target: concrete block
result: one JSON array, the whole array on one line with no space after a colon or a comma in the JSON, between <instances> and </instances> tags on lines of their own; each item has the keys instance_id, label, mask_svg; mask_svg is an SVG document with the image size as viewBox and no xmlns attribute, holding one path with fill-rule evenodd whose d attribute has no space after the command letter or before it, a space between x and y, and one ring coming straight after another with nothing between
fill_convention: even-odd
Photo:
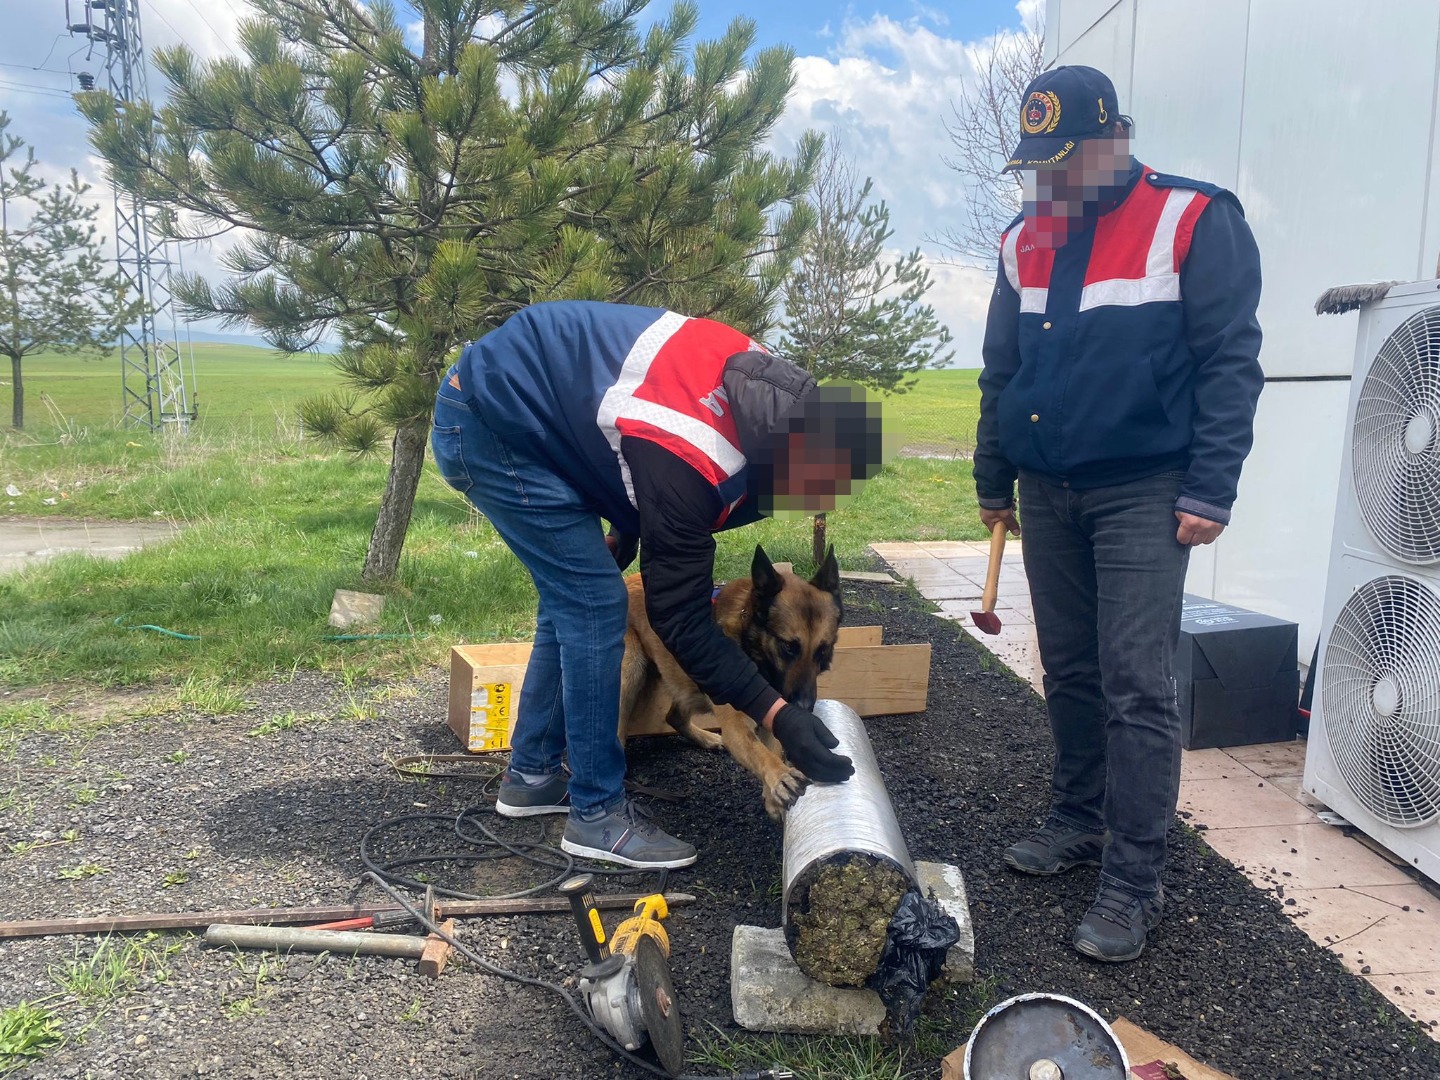
<instances>
[{"instance_id":1,"label":"concrete block","mask_svg":"<svg viewBox=\"0 0 1440 1080\"><path fill-rule=\"evenodd\" d=\"M337 590L334 595L328 622L330 626L343 630L371 626L378 623L386 601L386 596L345 590Z\"/></svg>"},{"instance_id":2,"label":"concrete block","mask_svg":"<svg viewBox=\"0 0 1440 1080\"><path fill-rule=\"evenodd\" d=\"M732 1006L736 1022L746 1030L798 1034L878 1034L886 1013L884 1007L874 990L830 987L805 975L795 963L786 944L783 930L737 925L732 940L731 969Z\"/></svg>"},{"instance_id":3,"label":"concrete block","mask_svg":"<svg viewBox=\"0 0 1440 1080\"><path fill-rule=\"evenodd\" d=\"M960 938L948 951L940 979L944 983L968 983L974 980L975 938L963 876L959 868L949 864L917 861L915 865L917 884L925 895L934 899L959 924Z\"/></svg>"}]
</instances>

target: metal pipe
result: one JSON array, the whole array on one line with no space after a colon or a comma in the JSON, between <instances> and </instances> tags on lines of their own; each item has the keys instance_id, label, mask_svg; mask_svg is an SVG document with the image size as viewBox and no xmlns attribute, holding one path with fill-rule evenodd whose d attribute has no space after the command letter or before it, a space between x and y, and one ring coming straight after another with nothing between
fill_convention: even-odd
<instances>
[{"instance_id":1,"label":"metal pipe","mask_svg":"<svg viewBox=\"0 0 1440 1080\"><path fill-rule=\"evenodd\" d=\"M813 710L840 742L835 752L851 757L855 771L851 779L840 784L810 784L786 815L784 834L782 918L788 926L791 916L792 887L811 866L846 853L866 853L894 865L913 883L915 879L914 866L882 778L862 718L851 708L840 701L820 700Z\"/></svg>"},{"instance_id":2,"label":"metal pipe","mask_svg":"<svg viewBox=\"0 0 1440 1080\"><path fill-rule=\"evenodd\" d=\"M303 928L217 924L207 928L204 936L207 943L215 945L308 952L330 952L347 955L360 953L405 958L420 958L428 940L424 937L366 932L312 930Z\"/></svg>"},{"instance_id":3,"label":"metal pipe","mask_svg":"<svg viewBox=\"0 0 1440 1080\"><path fill-rule=\"evenodd\" d=\"M198 929L217 924L256 924L319 923L376 916L397 916L405 910L391 906L348 905L283 908L269 908L163 913L143 913L102 917L43 919L0 922L0 939L42 936L161 930ZM568 913L571 907L563 897L532 897L511 899L445 900L438 907L444 917L502 916ZM595 904L599 909L629 911L648 894L596 895ZM665 893L668 907L679 907L695 903L695 895L686 893Z\"/></svg>"}]
</instances>

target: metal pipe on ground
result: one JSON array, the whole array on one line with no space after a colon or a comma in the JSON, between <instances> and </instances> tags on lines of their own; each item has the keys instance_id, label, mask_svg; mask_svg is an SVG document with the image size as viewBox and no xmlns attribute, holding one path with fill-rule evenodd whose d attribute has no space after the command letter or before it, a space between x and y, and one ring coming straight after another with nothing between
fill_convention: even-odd
<instances>
[{"instance_id":1,"label":"metal pipe on ground","mask_svg":"<svg viewBox=\"0 0 1440 1080\"><path fill-rule=\"evenodd\" d=\"M833 986L861 986L875 973L885 949L888 929L901 900L916 883L915 869L878 767L863 721L855 711L839 701L821 700L813 710L840 742L835 752L850 756L856 772L842 784L811 784L787 814L784 829L783 886L783 916L786 941L799 967L810 977Z\"/></svg>"}]
</instances>

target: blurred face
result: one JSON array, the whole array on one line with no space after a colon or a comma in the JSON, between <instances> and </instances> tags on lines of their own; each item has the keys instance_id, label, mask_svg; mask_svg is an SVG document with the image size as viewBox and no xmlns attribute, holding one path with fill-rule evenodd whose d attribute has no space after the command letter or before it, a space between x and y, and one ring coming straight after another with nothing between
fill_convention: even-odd
<instances>
[{"instance_id":1,"label":"blurred face","mask_svg":"<svg viewBox=\"0 0 1440 1080\"><path fill-rule=\"evenodd\" d=\"M848 453L833 446L820 445L793 432L788 438L785 453L777 457L774 468L774 489L775 509L779 511L796 511L808 514L826 513L835 510L839 501L852 493L851 464Z\"/></svg>"},{"instance_id":2,"label":"blurred face","mask_svg":"<svg viewBox=\"0 0 1440 1080\"><path fill-rule=\"evenodd\" d=\"M1083 140L1071 155L1062 162L1027 170L1023 178L1024 213L1037 246L1059 248L1080 228L1085 219L1096 217L1108 192L1123 182L1130 169L1130 147L1128 135L1123 131L1111 137Z\"/></svg>"}]
</instances>

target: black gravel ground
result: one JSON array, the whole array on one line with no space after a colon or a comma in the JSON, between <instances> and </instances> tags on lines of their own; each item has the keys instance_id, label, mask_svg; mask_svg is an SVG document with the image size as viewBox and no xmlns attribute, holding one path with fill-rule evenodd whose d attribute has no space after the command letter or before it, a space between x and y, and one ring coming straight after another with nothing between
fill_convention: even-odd
<instances>
[{"instance_id":1,"label":"black gravel ground","mask_svg":"<svg viewBox=\"0 0 1440 1080\"><path fill-rule=\"evenodd\" d=\"M1095 870L1036 880L1004 871L999 852L1043 814L1050 755L1042 702L953 626L932 617L914 596L896 587L853 586L847 622L885 624L887 642L933 641L930 708L925 714L872 721L871 736L913 856L957 863L966 872L977 936L977 985L932 998L903 1075L934 1078L939 1057L963 1042L983 1008L1017 992L1054 991L1077 996L1110 1017L1124 1015L1241 1079L1291 1077L1440 1078L1440 1044L1291 924L1282 907L1177 823L1167 878L1168 914L1141 960L1114 968L1090 963L1069 948L1070 933L1094 894ZM145 719L92 732L33 734L0 756L0 918L347 902L361 876L358 842L368 824L405 813L454 813L476 799L473 783L402 780L386 763L398 754L455 749L443 720L446 680L440 675L374 695L375 719L353 718L355 690L327 677L305 674L250 691L256 706L239 716ZM47 997L67 1040L16 1074L28 1077L471 1078L574 1080L642 1075L598 1048L557 997L505 984L459 961L438 982L420 978L406 960L244 954L208 948L191 936L149 940L123 970L133 984L102 1000L82 1000L56 987L67 968L95 956L96 938L0 941L0 1008ZM730 1019L728 953L735 923L778 925L780 836L761 808L757 784L728 759L668 740L646 740L631 747L633 778L686 797L652 804L658 821L702 848L698 866L672 874L669 888L696 893L701 902L671 914L672 968L692 1045L741 1037ZM555 981L574 974L582 958L568 917L469 921L463 935L494 962ZM447 880L485 892L517 885L528 869L451 868ZM387 838L387 851L441 843L424 825ZM323 716L265 736L247 735L265 719L292 713ZM648 889L655 881L641 876L606 886ZM509 836L535 829L506 823Z\"/></svg>"}]
</instances>

